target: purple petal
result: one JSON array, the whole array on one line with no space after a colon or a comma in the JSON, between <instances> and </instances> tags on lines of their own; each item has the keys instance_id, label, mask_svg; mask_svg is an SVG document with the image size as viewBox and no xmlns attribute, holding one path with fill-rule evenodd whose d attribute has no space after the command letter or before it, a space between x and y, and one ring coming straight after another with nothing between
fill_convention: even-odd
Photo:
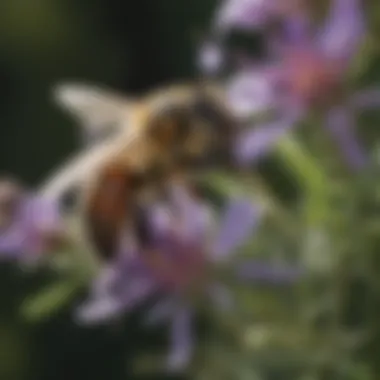
<instances>
[{"instance_id":1,"label":"purple petal","mask_svg":"<svg viewBox=\"0 0 380 380\"><path fill-rule=\"evenodd\" d=\"M152 236L155 240L159 240L162 236L166 236L172 233L174 221L173 222L174 217L173 212L168 205L159 204L155 204L150 206L149 213L149 218L152 228L151 230Z\"/></svg>"},{"instance_id":2,"label":"purple petal","mask_svg":"<svg viewBox=\"0 0 380 380\"><path fill-rule=\"evenodd\" d=\"M75 314L78 322L86 324L96 324L103 323L120 316L136 307L143 302L157 290L154 282L146 278L135 278L134 280L126 279L125 289L122 293L110 291L93 297L88 301L78 308Z\"/></svg>"},{"instance_id":3,"label":"purple petal","mask_svg":"<svg viewBox=\"0 0 380 380\"><path fill-rule=\"evenodd\" d=\"M320 47L329 57L343 60L351 58L353 54L355 54L361 43L365 32L365 24L361 1L362 0L333 0L330 13L324 26L317 37L317 43Z\"/></svg>"},{"instance_id":4,"label":"purple petal","mask_svg":"<svg viewBox=\"0 0 380 380\"><path fill-rule=\"evenodd\" d=\"M212 252L213 256L217 260L225 259L232 254L234 250L244 243L246 239L253 235L255 227L258 225L260 214L259 208L249 200L241 199L235 199L230 202L222 219L218 234L215 240Z\"/></svg>"},{"instance_id":5,"label":"purple petal","mask_svg":"<svg viewBox=\"0 0 380 380\"><path fill-rule=\"evenodd\" d=\"M272 82L274 78L271 72L267 72L258 68L254 69L250 68L249 70L244 70L230 79L226 86L227 101L232 110L238 117L242 117L244 118L267 110L273 107L275 99Z\"/></svg>"},{"instance_id":6,"label":"purple petal","mask_svg":"<svg viewBox=\"0 0 380 380\"><path fill-rule=\"evenodd\" d=\"M78 324L92 325L96 325L108 322L122 315L125 310L123 302L119 299L111 296L106 296L101 298L88 301L75 310L74 317Z\"/></svg>"},{"instance_id":7,"label":"purple petal","mask_svg":"<svg viewBox=\"0 0 380 380\"><path fill-rule=\"evenodd\" d=\"M287 42L294 44L305 44L310 38L310 18L306 14L299 12L301 13L295 13L286 17L284 21L284 25L285 31L284 30L285 37Z\"/></svg>"},{"instance_id":8,"label":"purple petal","mask_svg":"<svg viewBox=\"0 0 380 380\"><path fill-rule=\"evenodd\" d=\"M0 252L14 252L21 252L20 257L27 253L38 254L42 249L42 242L41 238L44 233L55 232L62 230L62 220L57 202L51 201L35 197L27 197L20 202L17 213L14 217L14 222L6 229L0 232Z\"/></svg>"},{"instance_id":9,"label":"purple petal","mask_svg":"<svg viewBox=\"0 0 380 380\"><path fill-rule=\"evenodd\" d=\"M153 292L157 289L157 285L151 276L151 272L144 261L137 257L126 258L120 263L115 263L119 273L114 282L112 288L112 292L118 294L123 298L126 294L127 299L131 296L148 293L151 291Z\"/></svg>"},{"instance_id":10,"label":"purple petal","mask_svg":"<svg viewBox=\"0 0 380 380\"><path fill-rule=\"evenodd\" d=\"M367 109L376 108L380 107L380 90L379 86L374 88L369 88L358 92L352 96L350 100L350 104L351 104L360 111L360 109Z\"/></svg>"},{"instance_id":11,"label":"purple petal","mask_svg":"<svg viewBox=\"0 0 380 380\"><path fill-rule=\"evenodd\" d=\"M22 208L22 215L19 216L27 223L34 226L35 229L40 232L59 231L62 227L62 218L61 216L58 202L51 200L34 197L27 200L26 201Z\"/></svg>"},{"instance_id":12,"label":"purple petal","mask_svg":"<svg viewBox=\"0 0 380 380\"><path fill-rule=\"evenodd\" d=\"M236 144L236 156L238 163L242 165L257 161L270 151L282 136L286 133L287 127L285 124L278 127L271 125L263 127L259 127L252 130L244 131L239 137Z\"/></svg>"},{"instance_id":13,"label":"purple petal","mask_svg":"<svg viewBox=\"0 0 380 380\"><path fill-rule=\"evenodd\" d=\"M200 49L198 63L199 67L201 71L208 75L212 75L218 72L222 68L223 62L223 55L221 47L215 42L204 42Z\"/></svg>"},{"instance_id":14,"label":"purple petal","mask_svg":"<svg viewBox=\"0 0 380 380\"><path fill-rule=\"evenodd\" d=\"M128 272L115 265L111 265L106 267L101 271L99 275L94 281L91 288L91 292L94 297L99 298L108 295L111 290L120 279L121 276L126 277L128 276Z\"/></svg>"},{"instance_id":15,"label":"purple petal","mask_svg":"<svg viewBox=\"0 0 380 380\"><path fill-rule=\"evenodd\" d=\"M237 140L235 148L235 155L239 164L243 165L248 164L257 160L274 148L275 144L290 130L299 119L300 114L294 110L277 121L265 124L254 129L248 130L241 133Z\"/></svg>"},{"instance_id":16,"label":"purple petal","mask_svg":"<svg viewBox=\"0 0 380 380\"><path fill-rule=\"evenodd\" d=\"M366 153L364 149L360 144L355 135L355 127L353 115L349 111L349 110L342 106L343 107L336 107L329 111L326 117L326 125L332 136L339 146L348 164L354 169L362 169L368 162Z\"/></svg>"},{"instance_id":17,"label":"purple petal","mask_svg":"<svg viewBox=\"0 0 380 380\"><path fill-rule=\"evenodd\" d=\"M237 28L250 30L263 26L267 20L270 10L270 5L268 0L225 0L218 12L216 16L215 24L218 32L223 32L231 28Z\"/></svg>"},{"instance_id":18,"label":"purple petal","mask_svg":"<svg viewBox=\"0 0 380 380\"><path fill-rule=\"evenodd\" d=\"M128 286L126 291L122 298L125 306L129 309L133 307L138 303L142 301L153 294L157 289L156 283L150 279L141 277L143 278L138 278L132 281L130 285Z\"/></svg>"},{"instance_id":19,"label":"purple petal","mask_svg":"<svg viewBox=\"0 0 380 380\"><path fill-rule=\"evenodd\" d=\"M284 29L281 35L269 36L269 38L273 37L275 50L277 44L279 48L283 42L288 43L293 43L304 42L309 39L310 35L309 31L310 19L301 8L295 6L292 10L292 5L288 3L289 9L286 9L287 5L281 1L273 0L226 0L219 9L214 22L215 26L216 32L222 35L227 31L231 29L237 29L251 31L264 28L273 20L280 18L284 23Z\"/></svg>"},{"instance_id":20,"label":"purple petal","mask_svg":"<svg viewBox=\"0 0 380 380\"><path fill-rule=\"evenodd\" d=\"M268 284L283 284L292 283L296 281L300 278L304 271L298 268L275 265L262 262L251 259L237 265L235 269L237 275L240 280L249 281L262 282Z\"/></svg>"},{"instance_id":21,"label":"purple petal","mask_svg":"<svg viewBox=\"0 0 380 380\"><path fill-rule=\"evenodd\" d=\"M181 372L186 368L190 361L193 349L192 324L192 312L188 308L182 307L174 314L171 329L171 346L167 361L167 367L170 372Z\"/></svg>"},{"instance_id":22,"label":"purple petal","mask_svg":"<svg viewBox=\"0 0 380 380\"><path fill-rule=\"evenodd\" d=\"M211 218L210 210L207 206L196 199L189 193L187 189L182 186L173 186L172 191L172 199L173 203L176 208L178 217L175 227L182 237L191 241L196 241L204 239L206 233L210 224Z\"/></svg>"}]
</instances>

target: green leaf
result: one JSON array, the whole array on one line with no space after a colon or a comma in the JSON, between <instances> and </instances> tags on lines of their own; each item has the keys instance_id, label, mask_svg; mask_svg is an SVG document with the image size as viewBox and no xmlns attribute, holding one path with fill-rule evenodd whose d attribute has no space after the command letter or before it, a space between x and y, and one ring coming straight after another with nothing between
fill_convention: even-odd
<instances>
[{"instance_id":1,"label":"green leaf","mask_svg":"<svg viewBox=\"0 0 380 380\"><path fill-rule=\"evenodd\" d=\"M21 306L21 314L28 322L40 322L46 319L63 307L74 297L81 284L78 280L70 280L60 281L47 287L36 295L31 296L25 299Z\"/></svg>"}]
</instances>

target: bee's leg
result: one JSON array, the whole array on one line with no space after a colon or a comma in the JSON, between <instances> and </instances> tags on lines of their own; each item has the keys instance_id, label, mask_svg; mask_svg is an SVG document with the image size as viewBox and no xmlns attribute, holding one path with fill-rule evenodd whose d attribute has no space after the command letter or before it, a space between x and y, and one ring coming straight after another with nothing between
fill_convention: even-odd
<instances>
[{"instance_id":1,"label":"bee's leg","mask_svg":"<svg viewBox=\"0 0 380 380\"><path fill-rule=\"evenodd\" d=\"M103 259L112 259L118 252L121 234L123 228L130 212L136 184L134 173L128 171L125 167L110 165L104 169L99 176L97 184L92 190L92 194L89 200L85 214L87 231L88 237L91 243Z\"/></svg>"}]
</instances>

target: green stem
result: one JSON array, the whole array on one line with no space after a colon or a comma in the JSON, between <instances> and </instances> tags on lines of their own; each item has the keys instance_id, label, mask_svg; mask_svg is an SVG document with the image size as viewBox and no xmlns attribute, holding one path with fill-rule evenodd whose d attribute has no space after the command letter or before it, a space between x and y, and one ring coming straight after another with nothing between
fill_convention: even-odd
<instances>
[{"instance_id":1,"label":"green stem","mask_svg":"<svg viewBox=\"0 0 380 380\"><path fill-rule=\"evenodd\" d=\"M304 191L305 196L304 203L304 213L306 221L310 226L317 226L325 221L329 206L328 201L328 177L321 165L305 150L293 136L289 135L280 140L278 146L277 153L290 168L299 180Z\"/></svg>"},{"instance_id":2,"label":"green stem","mask_svg":"<svg viewBox=\"0 0 380 380\"><path fill-rule=\"evenodd\" d=\"M47 319L54 313L69 303L71 299L75 296L80 286L80 282L76 278L72 279L59 280L54 284L50 285L36 295L28 297L21 305L21 315L30 322L40 322Z\"/></svg>"}]
</instances>

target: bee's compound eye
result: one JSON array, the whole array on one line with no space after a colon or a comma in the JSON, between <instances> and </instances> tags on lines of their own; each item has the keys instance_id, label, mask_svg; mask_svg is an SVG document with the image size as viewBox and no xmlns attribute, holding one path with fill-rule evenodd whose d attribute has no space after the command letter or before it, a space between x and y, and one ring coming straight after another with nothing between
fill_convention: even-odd
<instances>
[{"instance_id":1,"label":"bee's compound eye","mask_svg":"<svg viewBox=\"0 0 380 380\"><path fill-rule=\"evenodd\" d=\"M201 137L203 151L202 156L207 163L211 164L225 162L229 161L230 152L234 139L234 121L228 112L219 101L208 96L199 96L194 100L193 107L195 114L202 132Z\"/></svg>"}]
</instances>

